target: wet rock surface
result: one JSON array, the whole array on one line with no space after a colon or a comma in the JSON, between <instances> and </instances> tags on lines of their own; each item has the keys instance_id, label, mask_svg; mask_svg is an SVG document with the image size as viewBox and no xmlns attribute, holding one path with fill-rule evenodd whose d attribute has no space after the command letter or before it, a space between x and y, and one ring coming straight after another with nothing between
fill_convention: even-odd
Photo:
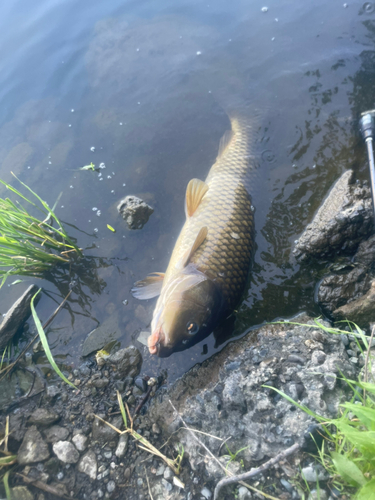
<instances>
[{"instance_id":1,"label":"wet rock surface","mask_svg":"<svg viewBox=\"0 0 375 500\"><path fill-rule=\"evenodd\" d=\"M4 348L14 336L17 331L29 317L31 313L30 304L32 298L38 290L37 285L31 285L13 305L6 314L0 325L0 349Z\"/></svg>"},{"instance_id":2,"label":"wet rock surface","mask_svg":"<svg viewBox=\"0 0 375 500\"><path fill-rule=\"evenodd\" d=\"M119 212L128 225L129 229L141 229L147 222L149 218L154 211L154 209L138 197L131 195L121 200L117 208Z\"/></svg>"},{"instance_id":3,"label":"wet rock surface","mask_svg":"<svg viewBox=\"0 0 375 500\"><path fill-rule=\"evenodd\" d=\"M311 258L322 258L343 253L349 254L355 251L361 241L373 232L373 217L370 187L354 182L353 170L347 170L335 184L315 216L313 222L308 225L296 244L293 252L296 257L302 261Z\"/></svg>"}]
</instances>

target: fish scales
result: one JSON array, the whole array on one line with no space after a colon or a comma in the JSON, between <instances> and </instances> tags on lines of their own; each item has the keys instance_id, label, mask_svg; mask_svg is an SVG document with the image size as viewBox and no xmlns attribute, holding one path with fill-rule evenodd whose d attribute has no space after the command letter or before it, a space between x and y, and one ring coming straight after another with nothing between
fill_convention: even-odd
<instances>
[{"instance_id":1,"label":"fish scales","mask_svg":"<svg viewBox=\"0 0 375 500\"><path fill-rule=\"evenodd\" d=\"M238 303L246 286L254 245L254 217L250 194L247 187L255 168L251 163L251 129L244 119L232 118L231 123L233 135L228 145L211 168L205 181L209 188L194 214L186 220L174 248L168 268L166 272L163 287L167 284L178 268L178 263L193 244L200 229L205 226L209 229L206 239L194 254L190 261L196 268L217 284L223 295L228 310L232 310Z\"/></svg>"}]
</instances>

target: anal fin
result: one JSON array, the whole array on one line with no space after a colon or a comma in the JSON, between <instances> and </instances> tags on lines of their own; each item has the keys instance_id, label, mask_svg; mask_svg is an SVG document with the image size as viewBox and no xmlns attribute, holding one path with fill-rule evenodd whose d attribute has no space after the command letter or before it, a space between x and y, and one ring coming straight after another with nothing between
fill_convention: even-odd
<instances>
[{"instance_id":1,"label":"anal fin","mask_svg":"<svg viewBox=\"0 0 375 500\"><path fill-rule=\"evenodd\" d=\"M136 282L131 290L133 296L138 299L142 300L146 300L160 295L163 284L164 277L164 273L152 273L143 280Z\"/></svg>"}]
</instances>

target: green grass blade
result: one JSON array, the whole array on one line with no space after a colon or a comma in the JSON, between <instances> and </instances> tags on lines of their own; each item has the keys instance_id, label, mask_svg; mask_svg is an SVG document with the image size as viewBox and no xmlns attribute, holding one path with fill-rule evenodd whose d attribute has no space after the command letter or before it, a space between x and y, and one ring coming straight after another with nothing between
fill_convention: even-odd
<instances>
[{"instance_id":1,"label":"green grass blade","mask_svg":"<svg viewBox=\"0 0 375 500\"><path fill-rule=\"evenodd\" d=\"M12 500L11 497L11 493L9 485L9 475L10 471L6 471L5 475L4 473L3 481L5 492L7 500Z\"/></svg>"},{"instance_id":2,"label":"green grass blade","mask_svg":"<svg viewBox=\"0 0 375 500\"><path fill-rule=\"evenodd\" d=\"M46 354L48 360L54 370L59 376L65 382L76 389L78 388L66 378L62 373L58 367L54 359L50 350L46 336L41 323L37 314L35 310L34 303L36 296L40 293L41 289L39 289L37 293L33 296L30 304L33 318L44 350Z\"/></svg>"},{"instance_id":3,"label":"green grass blade","mask_svg":"<svg viewBox=\"0 0 375 500\"><path fill-rule=\"evenodd\" d=\"M124 424L126 429L128 428L127 421L126 410L125 410L122 398L120 393L117 389L117 396L121 413L123 418Z\"/></svg>"}]
</instances>

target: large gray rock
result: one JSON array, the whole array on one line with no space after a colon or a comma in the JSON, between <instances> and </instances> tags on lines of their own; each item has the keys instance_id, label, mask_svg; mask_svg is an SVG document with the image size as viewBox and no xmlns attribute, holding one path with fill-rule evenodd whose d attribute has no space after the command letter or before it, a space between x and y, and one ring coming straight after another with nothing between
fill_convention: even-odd
<instances>
[{"instance_id":1,"label":"large gray rock","mask_svg":"<svg viewBox=\"0 0 375 500\"><path fill-rule=\"evenodd\" d=\"M30 415L29 419L29 423L44 426L48 426L58 421L60 417L56 413L45 408L38 408Z\"/></svg>"},{"instance_id":2,"label":"large gray rock","mask_svg":"<svg viewBox=\"0 0 375 500\"><path fill-rule=\"evenodd\" d=\"M17 331L29 317L31 313L30 304L32 298L39 289L36 285L31 285L14 304L9 310L0 325L0 349L4 348L14 336Z\"/></svg>"},{"instance_id":3,"label":"large gray rock","mask_svg":"<svg viewBox=\"0 0 375 500\"><path fill-rule=\"evenodd\" d=\"M32 426L26 433L20 447L17 455L17 459L19 464L28 464L42 461L48 459L50 456L49 448L47 443L45 443L40 433L37 429L36 426Z\"/></svg>"},{"instance_id":4,"label":"large gray rock","mask_svg":"<svg viewBox=\"0 0 375 500\"><path fill-rule=\"evenodd\" d=\"M238 458L243 458L246 469L258 465L259 461L276 455L296 442L302 444L312 422L312 418L264 385L277 388L313 411L328 418L338 415L339 405L346 399L345 388L337 380L343 374L349 378L354 377L355 373L340 338L321 332L307 316L299 316L292 321L311 324L311 327L283 324L267 325L236 342L228 345L219 353L199 366L194 367L161 396L153 400L149 409L149 419L157 422L167 436L181 426L181 421L170 405L171 400L186 423L193 428L223 439L233 436L227 444L232 452L247 447ZM178 434L178 440L183 446L193 471L204 467L209 477L216 480L223 476L223 472L214 461L205 462L205 454L188 432ZM218 454L220 441L199 433L199 439L203 441L214 454ZM312 355L315 350L321 351L318 368ZM220 450L222 455L227 453L225 448Z\"/></svg>"},{"instance_id":5,"label":"large gray rock","mask_svg":"<svg viewBox=\"0 0 375 500\"><path fill-rule=\"evenodd\" d=\"M43 431L45 437L48 443L49 442L54 443L58 441L65 441L67 438L69 434L69 430L66 428L55 425L50 427Z\"/></svg>"},{"instance_id":6,"label":"large gray rock","mask_svg":"<svg viewBox=\"0 0 375 500\"><path fill-rule=\"evenodd\" d=\"M138 197L134 196L128 196L122 200L121 200L117 208L119 212L127 223L129 229L141 229L147 222L149 218L154 211L154 209Z\"/></svg>"},{"instance_id":7,"label":"large gray rock","mask_svg":"<svg viewBox=\"0 0 375 500\"><path fill-rule=\"evenodd\" d=\"M138 375L140 371L142 363L142 357L140 351L134 346L129 346L129 347L122 349L111 355L107 358L106 362L110 364L115 368L118 375L122 378L129 376L134 377Z\"/></svg>"},{"instance_id":8,"label":"large gray rock","mask_svg":"<svg viewBox=\"0 0 375 500\"><path fill-rule=\"evenodd\" d=\"M119 325L119 320L118 313L113 313L104 320L103 323L89 333L86 338L83 344L82 349L81 355L84 357L89 355L94 352L98 351L119 339L123 334L123 333Z\"/></svg>"},{"instance_id":9,"label":"large gray rock","mask_svg":"<svg viewBox=\"0 0 375 500\"><path fill-rule=\"evenodd\" d=\"M359 298L344 305L335 310L332 315L336 321L344 320L347 319L362 327L367 327L371 323L375 321L375 281L372 281L371 287L367 293Z\"/></svg>"},{"instance_id":10,"label":"large gray rock","mask_svg":"<svg viewBox=\"0 0 375 500\"><path fill-rule=\"evenodd\" d=\"M322 258L340 253L349 253L354 251L363 239L373 232L373 217L371 195L370 188L353 183L353 171L349 170L345 172L335 184L315 216L312 223L308 225L296 244L293 253L299 260L306 260L311 257Z\"/></svg>"}]
</instances>

